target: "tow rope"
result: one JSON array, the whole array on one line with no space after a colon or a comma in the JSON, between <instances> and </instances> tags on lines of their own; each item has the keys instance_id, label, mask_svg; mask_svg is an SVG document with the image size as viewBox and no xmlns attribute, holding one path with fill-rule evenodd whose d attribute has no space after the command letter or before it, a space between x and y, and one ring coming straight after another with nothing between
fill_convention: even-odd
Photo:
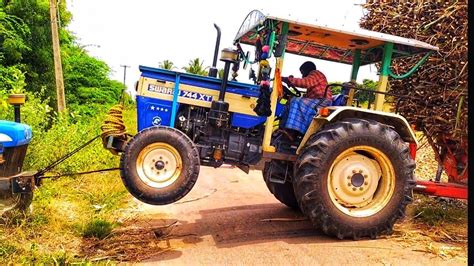
<instances>
[{"instance_id":1,"label":"tow rope","mask_svg":"<svg viewBox=\"0 0 474 266\"><path fill-rule=\"evenodd\" d=\"M112 171L120 170L120 168L111 168L87 171L82 172L58 174L57 175L43 176L48 172L49 172L58 165L78 152L88 146L100 137L103 145L106 149L110 137L111 137L125 141L132 135L127 134L125 124L123 120L124 102L123 96L125 92L124 88L120 97L118 104L111 107L107 113L101 126L102 133L94 137L81 145L72 151L66 154L47 166L37 172L34 176L36 185L40 185L41 179L47 178L56 179L63 176L70 176ZM113 149L109 149L113 154L117 155L119 153Z\"/></svg>"},{"instance_id":2,"label":"tow rope","mask_svg":"<svg viewBox=\"0 0 474 266\"><path fill-rule=\"evenodd\" d=\"M123 120L124 103L119 103L111 108L108 112L101 127L101 137L104 148L107 148L108 143L110 136L120 140L127 141L129 136L126 131L126 127ZM108 149L116 156L118 152L112 149Z\"/></svg>"}]
</instances>

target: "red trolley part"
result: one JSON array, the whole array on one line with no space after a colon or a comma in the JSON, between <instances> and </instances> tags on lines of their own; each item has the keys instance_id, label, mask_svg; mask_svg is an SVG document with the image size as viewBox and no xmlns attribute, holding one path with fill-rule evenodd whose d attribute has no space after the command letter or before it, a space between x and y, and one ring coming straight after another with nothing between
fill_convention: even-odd
<instances>
[{"instance_id":1,"label":"red trolley part","mask_svg":"<svg viewBox=\"0 0 474 266\"><path fill-rule=\"evenodd\" d=\"M459 199L467 199L468 190L467 185L464 185L452 183L446 183L427 181L417 181L415 187L413 191L434 196L445 197Z\"/></svg>"}]
</instances>

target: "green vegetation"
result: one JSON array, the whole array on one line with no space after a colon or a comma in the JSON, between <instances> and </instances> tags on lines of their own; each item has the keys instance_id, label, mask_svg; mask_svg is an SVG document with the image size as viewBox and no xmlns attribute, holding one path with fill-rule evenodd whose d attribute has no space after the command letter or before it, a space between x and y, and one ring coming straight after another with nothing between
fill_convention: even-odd
<instances>
[{"instance_id":1,"label":"green vegetation","mask_svg":"<svg viewBox=\"0 0 474 266\"><path fill-rule=\"evenodd\" d=\"M23 169L34 170L41 169L100 133L100 128L107 110L118 101L124 88L122 83L109 79L110 69L106 63L87 54L82 45L77 42L75 36L66 29L71 19L71 14L66 10L66 0L59 1L59 28L67 108L66 112L59 114L55 112L56 98L48 0L13 0L0 2L0 119L13 120L13 108L7 104L6 99L10 93L26 93L28 102L22 107L22 121L32 127L34 136L28 150ZM122 209L128 207L131 198L120 181L118 171L98 174L62 177L56 180L46 179L41 187L35 191L31 213L25 215L20 213L5 219L0 227L0 262L62 264L78 260L74 258L80 250L83 237L102 238L109 234L114 227L120 224L124 214ZM117 167L120 159L103 148L99 139L54 169L50 175ZM129 97L125 97L126 109L124 114L128 129L136 130L136 113L134 104Z\"/></svg>"},{"instance_id":2,"label":"green vegetation","mask_svg":"<svg viewBox=\"0 0 474 266\"><path fill-rule=\"evenodd\" d=\"M414 216L416 220L428 225L433 226L439 226L447 223L458 224L467 224L467 204L463 203L460 201L449 199L437 199L425 197L420 196L421 199L414 206Z\"/></svg>"},{"instance_id":3,"label":"green vegetation","mask_svg":"<svg viewBox=\"0 0 474 266\"><path fill-rule=\"evenodd\" d=\"M170 70L173 70L175 67L173 62L169 60L165 60L161 62L158 65L159 68Z\"/></svg>"},{"instance_id":4,"label":"green vegetation","mask_svg":"<svg viewBox=\"0 0 474 266\"><path fill-rule=\"evenodd\" d=\"M373 103L375 99L375 94L370 92L362 91L358 91L356 95L355 96L359 101L359 103L367 103L369 102ZM372 80L366 79L364 79L362 84L356 83L356 87L363 89L367 89L372 91L376 91L378 84L378 82ZM341 89L343 89L339 86L335 86L330 88L333 95L341 93ZM328 82L331 83L341 84L344 82Z\"/></svg>"},{"instance_id":5,"label":"green vegetation","mask_svg":"<svg viewBox=\"0 0 474 266\"><path fill-rule=\"evenodd\" d=\"M0 2L0 88L8 92L28 92L36 96L50 106L54 108L56 95L55 91L54 68L51 41L51 36L49 6L49 0L14 0ZM71 15L66 8L66 0L60 0L58 8L59 12L59 31L63 64L65 88L67 105L70 110L86 114L96 114L99 105L116 103L117 99L124 87L120 82L109 79L110 68L103 62L87 54L83 47L76 40L75 36L65 28L71 20ZM0 98L1 105L5 108L4 104ZM87 109L82 105L87 104Z\"/></svg>"},{"instance_id":6,"label":"green vegetation","mask_svg":"<svg viewBox=\"0 0 474 266\"><path fill-rule=\"evenodd\" d=\"M202 59L196 58L189 61L188 66L183 67L184 70L189 73L203 76L207 76L208 72L208 70L207 72L208 67L204 67L204 62L200 60Z\"/></svg>"},{"instance_id":7,"label":"green vegetation","mask_svg":"<svg viewBox=\"0 0 474 266\"><path fill-rule=\"evenodd\" d=\"M115 226L119 226L126 217L131 197L124 187L117 171L97 174L62 177L55 180L45 179L42 186L35 191L31 213L25 216L20 214L5 221L4 225L0 226L0 262L41 263L54 263L64 260L68 262L76 261L75 256L79 256L83 237L103 238L107 236ZM100 127L104 114L93 117L73 117L71 114L57 117L49 121L50 112L46 112L47 106L32 95L24 107L23 117L26 122L31 123L36 134L29 148L25 163L25 169L37 169L43 167L100 133ZM58 166L54 171L58 173L66 173L116 167L119 163L119 157L113 155L102 147L100 140L96 140L93 144ZM136 124L136 111L134 105L127 105L124 114L127 128L132 130L130 134L135 134ZM32 111L36 109L44 110L36 117ZM43 118L50 122L45 124Z\"/></svg>"},{"instance_id":8,"label":"green vegetation","mask_svg":"<svg viewBox=\"0 0 474 266\"><path fill-rule=\"evenodd\" d=\"M93 220L88 222L84 227L82 231L82 235L85 237L95 237L99 239L103 239L108 236L109 236L112 230L114 225L110 222L105 220L99 219L95 219Z\"/></svg>"},{"instance_id":9,"label":"green vegetation","mask_svg":"<svg viewBox=\"0 0 474 266\"><path fill-rule=\"evenodd\" d=\"M118 101L124 87L121 83L110 79L110 68L102 61L87 54L86 50L66 28L71 19L64 0L59 0L60 37L66 95L67 111L59 115L55 110L56 98L48 0L11 0L0 2L0 119L13 120L13 109L5 102L9 93L25 93L28 99L22 110L22 121L32 127L34 136L26 156L24 168L30 170L41 169L100 133L100 128L107 110ZM31 213L12 216L0 225L0 263L5 264L9 263L38 264L65 264L73 262L84 262L80 257L87 238L104 239L127 219L128 212L133 206L131 197L124 187L117 171L99 174L62 177L55 180L47 179L35 193ZM119 166L119 158L103 148L100 140L95 142L54 169L56 173L61 174L115 167ZM445 221L458 221L465 212L459 213L453 208L440 208L430 203L424 203L417 207L417 220L430 224L439 224ZM136 134L136 107L130 98L126 97L124 119L130 134ZM200 75L207 75L207 68L201 59L195 58L184 68L187 72ZM174 63L165 59L158 67L174 70ZM375 90L376 82L364 79L363 87ZM362 103L370 97L361 93L358 98Z\"/></svg>"}]
</instances>

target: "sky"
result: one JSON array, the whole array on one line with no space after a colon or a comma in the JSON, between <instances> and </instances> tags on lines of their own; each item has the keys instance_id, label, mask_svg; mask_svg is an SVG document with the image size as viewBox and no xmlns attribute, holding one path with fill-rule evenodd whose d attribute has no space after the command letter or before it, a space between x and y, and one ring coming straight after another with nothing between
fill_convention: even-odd
<instances>
[{"instance_id":1,"label":"sky","mask_svg":"<svg viewBox=\"0 0 474 266\"><path fill-rule=\"evenodd\" d=\"M216 31L212 24L216 23L222 30L220 49L232 46L232 42L241 24L249 12L255 9L272 16L283 17L307 23L317 23L343 29L359 29L358 22L363 15L363 11L359 4L365 0L349 0L311 1L295 0L282 2L276 1L243 0L235 1L216 1L206 0L194 1L176 0L168 1L146 0L68 0L68 7L74 16L69 28L78 38L78 42L93 56L105 61L112 69L111 78L123 82L124 75L122 65L128 65L126 76L126 85L131 92L140 75L138 65L157 67L162 60L170 60L180 69L188 64L189 60L197 57L203 59L205 66L211 66L216 38ZM305 61L312 60L326 76L329 82L338 81L349 81L351 66L287 54L282 72L283 76L293 75L299 76L299 66ZM378 80L376 69L373 65L360 67L358 82L365 78ZM237 80L247 82L248 70L240 70ZM254 52L253 47L243 46L244 50ZM218 61L217 68L223 68L224 64Z\"/></svg>"}]
</instances>

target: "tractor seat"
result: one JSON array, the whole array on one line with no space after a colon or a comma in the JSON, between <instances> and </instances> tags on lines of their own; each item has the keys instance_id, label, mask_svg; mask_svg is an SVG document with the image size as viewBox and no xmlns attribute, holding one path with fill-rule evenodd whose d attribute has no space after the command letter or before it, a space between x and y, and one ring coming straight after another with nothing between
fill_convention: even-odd
<instances>
[{"instance_id":1,"label":"tractor seat","mask_svg":"<svg viewBox=\"0 0 474 266\"><path fill-rule=\"evenodd\" d=\"M346 105L347 95L343 94L337 94L332 96L332 102L331 106L342 106Z\"/></svg>"},{"instance_id":2,"label":"tractor seat","mask_svg":"<svg viewBox=\"0 0 474 266\"><path fill-rule=\"evenodd\" d=\"M331 106L345 106L347 101L350 88L354 86L354 83L350 82L345 82L345 83L338 85L342 87L341 89L341 93L332 96L332 102Z\"/></svg>"}]
</instances>

